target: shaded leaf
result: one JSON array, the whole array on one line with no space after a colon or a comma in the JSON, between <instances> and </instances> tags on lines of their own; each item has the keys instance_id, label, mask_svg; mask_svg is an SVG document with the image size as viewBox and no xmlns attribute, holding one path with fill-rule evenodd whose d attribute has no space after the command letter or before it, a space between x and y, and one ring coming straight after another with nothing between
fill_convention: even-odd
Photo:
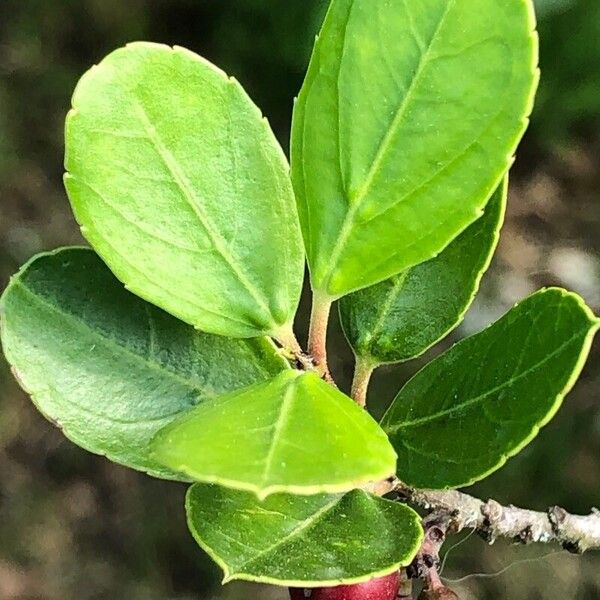
<instances>
[{"instance_id":1,"label":"shaded leaf","mask_svg":"<svg viewBox=\"0 0 600 600\"><path fill-rule=\"evenodd\" d=\"M200 57L184 49L146 43L136 43L115 51L85 74L77 86L66 127L66 187L82 232L120 280L133 292L202 330L231 337L282 336L290 329L302 286L304 263L300 231L286 160L265 119L237 82Z\"/></svg>"},{"instance_id":2,"label":"shaded leaf","mask_svg":"<svg viewBox=\"0 0 600 600\"><path fill-rule=\"evenodd\" d=\"M182 478L149 457L149 443L156 432L201 401L273 376L288 366L268 339L236 340L201 333L126 291L93 251L82 248L68 248L34 258L11 281L1 300L1 333L3 350L21 384L44 415L59 426L68 438L89 451L106 456L116 462L160 477Z\"/></svg>"},{"instance_id":3,"label":"shaded leaf","mask_svg":"<svg viewBox=\"0 0 600 600\"><path fill-rule=\"evenodd\" d=\"M340 315L344 331L360 363L375 366L408 360L420 355L459 325L476 294L482 277L489 265L497 244L504 219L507 187L505 181L492 197L483 216L458 237L438 256L381 283L343 298L340 303Z\"/></svg>"},{"instance_id":4,"label":"shaded leaf","mask_svg":"<svg viewBox=\"0 0 600 600\"><path fill-rule=\"evenodd\" d=\"M496 470L528 444L554 415L575 383L587 358L592 340L600 322L575 294L553 288L538 292L518 305L488 329L457 344L417 373L400 392L383 418L382 424L398 453L398 476L405 484L421 488L444 488L468 485Z\"/></svg>"},{"instance_id":5,"label":"shaded leaf","mask_svg":"<svg viewBox=\"0 0 600 600\"><path fill-rule=\"evenodd\" d=\"M251 494L208 485L196 484L188 490L186 503L189 527L198 543L224 571L224 581L245 580L297 587L313 587L361 582L393 572L410 563L420 547L423 535L419 516L405 505L380 498L359 490L343 495L320 495L305 497L277 493L262 504Z\"/></svg>"},{"instance_id":6,"label":"shaded leaf","mask_svg":"<svg viewBox=\"0 0 600 600\"><path fill-rule=\"evenodd\" d=\"M314 289L335 298L377 283L433 257L482 214L482 209L510 166L511 158L527 124L537 80L537 38L534 33L534 18L531 0L424 0L415 3L403 0L333 0L324 24L294 111L292 143L292 173Z\"/></svg>"},{"instance_id":7,"label":"shaded leaf","mask_svg":"<svg viewBox=\"0 0 600 600\"><path fill-rule=\"evenodd\" d=\"M390 476L395 470L396 456L387 438L376 422L349 398L322 380L314 373L302 373L290 370L283 372L271 381L255 385L203 404L158 433L153 444L156 460L173 470L181 472L195 480L254 492L262 498L277 492L307 494L344 492Z\"/></svg>"}]
</instances>

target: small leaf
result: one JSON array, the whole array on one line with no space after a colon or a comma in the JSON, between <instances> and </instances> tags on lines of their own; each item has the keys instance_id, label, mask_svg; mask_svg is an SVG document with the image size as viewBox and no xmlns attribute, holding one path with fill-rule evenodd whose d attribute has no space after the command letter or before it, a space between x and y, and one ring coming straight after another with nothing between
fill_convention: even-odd
<instances>
[{"instance_id":1,"label":"small leaf","mask_svg":"<svg viewBox=\"0 0 600 600\"><path fill-rule=\"evenodd\" d=\"M119 463L159 477L181 479L181 475L166 469L149 457L149 443L156 432L199 402L271 377L288 366L268 339L236 340L201 333L126 291L93 251L82 248L68 248L34 258L11 281L1 300L1 333L3 350L21 384L44 415L59 426L69 439L86 449Z\"/></svg>"},{"instance_id":2,"label":"small leaf","mask_svg":"<svg viewBox=\"0 0 600 600\"><path fill-rule=\"evenodd\" d=\"M575 383L587 358L592 340L600 322L575 294L553 288L538 292L518 305L488 329L457 344L417 373L400 392L381 422L398 452L398 477L407 484L419 488L448 488L469 485L496 470L528 444L554 415Z\"/></svg>"},{"instance_id":3,"label":"small leaf","mask_svg":"<svg viewBox=\"0 0 600 600\"><path fill-rule=\"evenodd\" d=\"M343 298L340 303L340 314L344 331L359 361L373 366L409 360L420 355L459 325L476 294L482 277L489 265L497 244L504 219L507 186L505 181L498 189L488 204L484 215L457 238L437 257L402 273L386 281Z\"/></svg>"},{"instance_id":4,"label":"small leaf","mask_svg":"<svg viewBox=\"0 0 600 600\"><path fill-rule=\"evenodd\" d=\"M292 137L292 173L314 289L335 299L384 280L434 257L482 213L484 206L510 166L512 156L524 132L538 79L535 22L531 0L387 0L333 0L315 48L304 84L295 107Z\"/></svg>"},{"instance_id":5,"label":"small leaf","mask_svg":"<svg viewBox=\"0 0 600 600\"><path fill-rule=\"evenodd\" d=\"M186 502L189 527L198 543L224 571L224 581L244 580L296 587L314 587L358 583L393 572L410 563L421 546L423 534L419 516L405 505L380 498L359 490L343 495L320 495L305 497L277 493L262 504L251 494L208 485L196 484L188 490Z\"/></svg>"},{"instance_id":6,"label":"small leaf","mask_svg":"<svg viewBox=\"0 0 600 600\"><path fill-rule=\"evenodd\" d=\"M116 275L131 291L204 331L231 337L279 336L291 328L302 285L304 266L302 243L287 161L267 122L239 84L205 60L185 49L146 43L136 43L115 51L85 74L77 86L66 127L66 187L83 234Z\"/></svg>"},{"instance_id":7,"label":"small leaf","mask_svg":"<svg viewBox=\"0 0 600 600\"><path fill-rule=\"evenodd\" d=\"M255 492L261 499L278 491L305 495L323 492L332 493L343 492L390 476L395 470L396 456L386 436L374 420L346 396L314 374L289 370L283 372L274 379L202 404L185 416L159 432L153 443L156 460L173 470L180 471L195 480Z\"/></svg>"}]
</instances>

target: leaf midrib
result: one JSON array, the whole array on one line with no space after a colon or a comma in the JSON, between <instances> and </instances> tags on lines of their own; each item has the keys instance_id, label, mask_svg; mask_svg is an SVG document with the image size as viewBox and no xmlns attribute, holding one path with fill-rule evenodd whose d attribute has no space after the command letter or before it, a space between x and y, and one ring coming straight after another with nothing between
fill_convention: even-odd
<instances>
[{"instance_id":1,"label":"leaf midrib","mask_svg":"<svg viewBox=\"0 0 600 600\"><path fill-rule=\"evenodd\" d=\"M263 473L261 487L267 487L269 483L274 459L286 424L295 399L295 380L288 382L285 390L278 417L273 427L273 436L271 440L271 444L266 458Z\"/></svg>"},{"instance_id":2,"label":"leaf midrib","mask_svg":"<svg viewBox=\"0 0 600 600\"><path fill-rule=\"evenodd\" d=\"M383 330L384 325L392 306L398 298L404 287L407 279L412 269L408 269L398 275L396 280L388 292L386 298L376 316L376 321L371 331L369 346L371 346L371 342L378 339Z\"/></svg>"},{"instance_id":3,"label":"leaf midrib","mask_svg":"<svg viewBox=\"0 0 600 600\"><path fill-rule=\"evenodd\" d=\"M149 118L142 103L135 95L130 94L148 138L152 143L157 153L179 189L183 198L192 209L208 235L215 249L229 268L261 309L265 310L267 315L273 320L272 312L261 293L249 280L244 272L227 250L224 240L203 211L200 203L196 201L196 195L187 177L181 170L175 158L171 152L163 143L156 129Z\"/></svg>"},{"instance_id":4,"label":"leaf midrib","mask_svg":"<svg viewBox=\"0 0 600 600\"><path fill-rule=\"evenodd\" d=\"M424 417L404 422L392 427L384 427L385 431L392 434L402 429L421 425L462 410L483 401L489 396L498 392L505 388L510 386L541 367L564 350L568 346L582 336L581 331L572 336L555 350L533 365L518 375L473 398L466 400L460 404ZM585 331L583 335L587 334Z\"/></svg>"},{"instance_id":5,"label":"leaf midrib","mask_svg":"<svg viewBox=\"0 0 600 600\"><path fill-rule=\"evenodd\" d=\"M422 51L416 71L407 91L396 110L391 124L386 133L382 138L364 183L357 192L352 202L358 204L360 204L369 191L375 177L380 169L382 161L386 154L392 138L398 126L405 114L415 90L425 68L429 63L430 54L435 43L451 10L454 6L456 0L448 0L448 3L438 23L424 52Z\"/></svg>"},{"instance_id":6,"label":"leaf midrib","mask_svg":"<svg viewBox=\"0 0 600 600\"><path fill-rule=\"evenodd\" d=\"M382 138L364 183L349 201L349 208L347 212L337 241L333 249L329 263L331 267L326 278L326 288L329 284L331 277L343 250L352 232L356 215L361 204L368 193L371 186L384 158L391 140L399 123L402 119L425 67L428 63L431 50L445 22L448 15L455 4L455 0L449 0L447 5L425 51L421 55L415 74L406 93L396 111L391 124L386 133Z\"/></svg>"},{"instance_id":7,"label":"leaf midrib","mask_svg":"<svg viewBox=\"0 0 600 600\"><path fill-rule=\"evenodd\" d=\"M248 566L260 561L263 557L271 553L280 547L290 542L290 540L296 537L304 531L317 524L317 522L330 512L340 503L344 496L338 497L325 505L308 518L302 521L299 526L295 528L285 536L270 546L259 552L254 556L235 567L237 573L241 573L243 569L248 568Z\"/></svg>"},{"instance_id":8,"label":"leaf midrib","mask_svg":"<svg viewBox=\"0 0 600 600\"><path fill-rule=\"evenodd\" d=\"M119 343L113 338L105 335L98 330L94 329L82 319L75 315L64 310L36 293L24 284L22 281L17 280L13 282L12 286L21 290L35 302L66 320L70 322L74 327L99 341L107 347L126 355L138 362L143 364L147 368L151 370L167 376L193 391L207 395L207 397L212 397L203 387L201 382L185 378L184 376L165 367L163 363L153 361L138 354L126 346Z\"/></svg>"}]
</instances>

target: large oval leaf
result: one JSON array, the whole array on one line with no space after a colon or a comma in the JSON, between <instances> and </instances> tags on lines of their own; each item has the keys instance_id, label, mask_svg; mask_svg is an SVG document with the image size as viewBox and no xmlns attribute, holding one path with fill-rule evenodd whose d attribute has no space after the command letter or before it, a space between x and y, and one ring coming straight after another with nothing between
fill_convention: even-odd
<instances>
[{"instance_id":1,"label":"large oval leaf","mask_svg":"<svg viewBox=\"0 0 600 600\"><path fill-rule=\"evenodd\" d=\"M417 357L453 330L462 320L477 292L482 276L487 269L497 245L505 213L507 184L506 180L495 193L486 208L484 215L457 238L437 257L376 285L343 298L340 303L340 317L345 334L360 364L375 367L382 364L400 362Z\"/></svg>"},{"instance_id":2,"label":"large oval leaf","mask_svg":"<svg viewBox=\"0 0 600 600\"><path fill-rule=\"evenodd\" d=\"M208 485L195 484L188 491L186 502L189 527L198 543L224 570L224 582L238 579L296 587L318 587L357 583L389 574L410 563L420 547L423 535L419 515L405 505L380 498L359 490L343 495L319 495L307 497L278 494L261 503L251 494Z\"/></svg>"},{"instance_id":3,"label":"large oval leaf","mask_svg":"<svg viewBox=\"0 0 600 600\"><path fill-rule=\"evenodd\" d=\"M587 357L593 336L600 326L600 322L577 296L559 289L549 289L538 292L521 303L488 329L459 343L421 370L400 392L381 422L398 452L398 476L405 484L421 488L444 488L468 485L486 476L500 467L534 438L541 427L551 419L576 381Z\"/></svg>"},{"instance_id":4,"label":"large oval leaf","mask_svg":"<svg viewBox=\"0 0 600 600\"><path fill-rule=\"evenodd\" d=\"M292 177L296 191L314 288L334 298L374 284L437 255L454 238L481 215L483 208L509 166L511 157L525 129L537 81L537 37L533 34L534 20L531 0L428 0L412 1L333 0L318 41L294 112L292 150Z\"/></svg>"},{"instance_id":5,"label":"large oval leaf","mask_svg":"<svg viewBox=\"0 0 600 600\"><path fill-rule=\"evenodd\" d=\"M304 264L300 230L286 160L266 121L237 82L200 57L184 49L137 42L116 51L83 76L76 89L66 127L66 188L84 235L121 281L138 295L204 331L233 337L284 336L290 328L301 290Z\"/></svg>"},{"instance_id":6,"label":"large oval leaf","mask_svg":"<svg viewBox=\"0 0 600 600\"><path fill-rule=\"evenodd\" d=\"M376 422L350 399L314 374L288 370L267 383L257 384L201 405L157 434L153 444L157 461L196 480L254 492L261 498L280 491L298 494L334 493L347 491L387 477L395 471L396 456L386 436Z\"/></svg>"},{"instance_id":7,"label":"large oval leaf","mask_svg":"<svg viewBox=\"0 0 600 600\"><path fill-rule=\"evenodd\" d=\"M201 333L126 291L93 251L81 248L69 248L35 258L12 279L1 300L1 334L3 350L18 379L43 414L60 427L69 439L86 449L124 465L161 477L180 479L180 476L150 458L149 443L156 432L199 402L271 377L288 366L268 339L236 340Z\"/></svg>"}]
</instances>

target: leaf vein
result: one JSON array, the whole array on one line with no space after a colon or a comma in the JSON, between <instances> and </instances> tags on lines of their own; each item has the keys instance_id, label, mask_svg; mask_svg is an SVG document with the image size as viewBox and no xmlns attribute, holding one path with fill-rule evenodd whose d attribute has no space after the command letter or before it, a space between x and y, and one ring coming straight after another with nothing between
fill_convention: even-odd
<instances>
[{"instance_id":1,"label":"leaf vein","mask_svg":"<svg viewBox=\"0 0 600 600\"><path fill-rule=\"evenodd\" d=\"M274 432L271 440L271 444L266 458L265 463L262 481L262 487L266 487L271 475L277 447L282 439L282 435L290 413L294 400L294 387L293 383L286 388L279 413L279 416L274 426Z\"/></svg>"},{"instance_id":2,"label":"leaf vein","mask_svg":"<svg viewBox=\"0 0 600 600\"><path fill-rule=\"evenodd\" d=\"M15 281L12 286L16 286L26 293L33 301L47 310L53 312L69 322L77 329L84 332L102 343L107 347L126 355L138 362L142 363L151 370L168 376L196 392L203 392L203 387L200 382L194 379L185 377L180 373L171 370L166 367L164 363L152 361L136 353L126 346L121 344L115 339L93 328L80 318L75 315L64 310L38 295L20 281Z\"/></svg>"},{"instance_id":3,"label":"leaf vein","mask_svg":"<svg viewBox=\"0 0 600 600\"><path fill-rule=\"evenodd\" d=\"M301 533L314 526L327 514L333 510L340 503L340 498L336 497L334 500L328 503L308 518L304 520L295 528L286 535L273 544L261 551L255 556L241 564L238 569L246 568L250 565L257 562L266 555L274 551L278 548L290 542L290 540L296 537Z\"/></svg>"},{"instance_id":4,"label":"leaf vein","mask_svg":"<svg viewBox=\"0 0 600 600\"><path fill-rule=\"evenodd\" d=\"M464 401L460 404L424 417L418 418L411 421L406 421L392 427L386 427L387 432L394 433L401 429L415 426L419 426L464 409L485 400L489 396L502 390L512 385L538 369L551 360L580 337L582 333L576 333L552 352L536 363L518 375L513 377L508 380L473 398Z\"/></svg>"},{"instance_id":5,"label":"leaf vein","mask_svg":"<svg viewBox=\"0 0 600 600\"><path fill-rule=\"evenodd\" d=\"M171 151L165 146L148 116L142 104L136 96L132 95L135 107L145 129L159 156L167 169L171 174L181 192L183 198L194 211L199 221L207 233L215 249L229 268L260 307L266 310L267 314L271 315L270 309L265 301L263 296L249 280L241 268L230 254L226 243L205 214L186 175L182 171Z\"/></svg>"}]
</instances>

